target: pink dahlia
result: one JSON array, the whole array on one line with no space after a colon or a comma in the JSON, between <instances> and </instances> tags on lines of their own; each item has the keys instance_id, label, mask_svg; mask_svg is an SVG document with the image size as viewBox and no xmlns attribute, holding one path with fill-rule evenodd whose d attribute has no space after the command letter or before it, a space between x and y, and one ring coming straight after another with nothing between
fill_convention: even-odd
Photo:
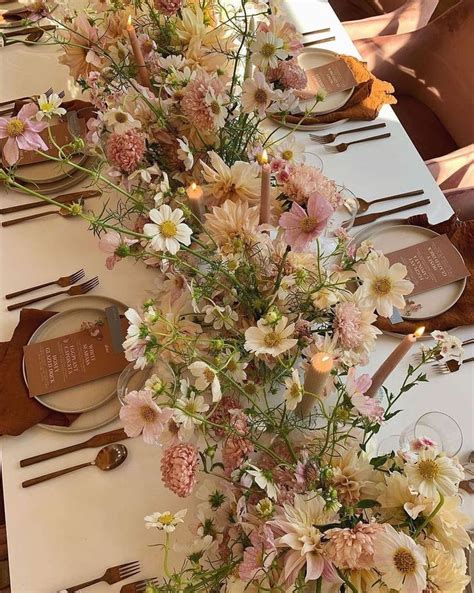
<instances>
[{"instance_id":1,"label":"pink dahlia","mask_svg":"<svg viewBox=\"0 0 474 593\"><path fill-rule=\"evenodd\" d=\"M292 200L304 206L307 202L309 196L316 192L325 197L334 208L338 207L341 201L341 197L336 186L335 182L327 178L318 170L311 166L303 164L299 164L291 167L289 178L283 187L283 192Z\"/></svg>"},{"instance_id":2,"label":"pink dahlia","mask_svg":"<svg viewBox=\"0 0 474 593\"><path fill-rule=\"evenodd\" d=\"M162 480L166 487L176 494L181 497L186 497L190 495L195 485L197 480L196 476L199 457L198 456L198 450L193 445L180 443L165 450L161 462L161 474Z\"/></svg>"},{"instance_id":3,"label":"pink dahlia","mask_svg":"<svg viewBox=\"0 0 474 593\"><path fill-rule=\"evenodd\" d=\"M351 402L360 414L367 417L374 422L381 422L384 415L384 410L378 398L365 395L366 391L370 388L372 381L368 374L364 374L356 379L356 369L353 367L349 369L346 382L346 390Z\"/></svg>"},{"instance_id":4,"label":"pink dahlia","mask_svg":"<svg viewBox=\"0 0 474 593\"><path fill-rule=\"evenodd\" d=\"M173 16L181 8L183 4L183 0L154 0L154 5L157 10L162 13L168 16Z\"/></svg>"},{"instance_id":5,"label":"pink dahlia","mask_svg":"<svg viewBox=\"0 0 474 593\"><path fill-rule=\"evenodd\" d=\"M329 218L334 210L326 198L314 192L309 198L307 204L307 212L298 203L294 202L290 211L282 214L279 220L279 225L285 229L285 239L290 246L296 251L303 251L310 242L320 235L326 226Z\"/></svg>"},{"instance_id":6,"label":"pink dahlia","mask_svg":"<svg viewBox=\"0 0 474 593\"><path fill-rule=\"evenodd\" d=\"M208 131L214 129L214 116L210 105L205 100L210 90L214 91L214 95L218 95L222 93L224 89L222 82L216 78L212 78L205 73L201 73L193 80L188 83L183 92L183 97L181 101L181 107L183 112L190 120L194 126L204 131Z\"/></svg>"},{"instance_id":7,"label":"pink dahlia","mask_svg":"<svg viewBox=\"0 0 474 593\"><path fill-rule=\"evenodd\" d=\"M145 152L145 141L142 135L133 129L122 134L112 133L107 141L106 150L106 156L110 163L124 173L129 174L136 170Z\"/></svg>"},{"instance_id":8,"label":"pink dahlia","mask_svg":"<svg viewBox=\"0 0 474 593\"><path fill-rule=\"evenodd\" d=\"M153 399L152 394L147 390L142 391L132 391L125 396L125 404L120 410L120 418L123 423L126 434L130 437L135 437L142 433L144 441L149 444L158 444L162 433L165 429L169 420L173 415L172 409L163 409L158 406Z\"/></svg>"},{"instance_id":9,"label":"pink dahlia","mask_svg":"<svg viewBox=\"0 0 474 593\"><path fill-rule=\"evenodd\" d=\"M333 326L338 335L338 339L343 347L346 349L355 349L360 345L361 337L360 333L362 321L362 313L356 303L352 302L344 302L337 305L335 312L335 317L333 322Z\"/></svg>"},{"instance_id":10,"label":"pink dahlia","mask_svg":"<svg viewBox=\"0 0 474 593\"><path fill-rule=\"evenodd\" d=\"M353 528L336 528L328 530L325 535L330 538L326 548L326 552L329 559L340 569L348 569L352 570L361 569L370 569L374 567L374 558L373 560L375 538L382 530L381 525L375 523L367 524L359 523Z\"/></svg>"},{"instance_id":11,"label":"pink dahlia","mask_svg":"<svg viewBox=\"0 0 474 593\"><path fill-rule=\"evenodd\" d=\"M297 61L293 59L294 60L282 61L278 67L278 78L285 88L298 89L304 89L307 84L307 76L304 70L298 65Z\"/></svg>"},{"instance_id":12,"label":"pink dahlia","mask_svg":"<svg viewBox=\"0 0 474 593\"><path fill-rule=\"evenodd\" d=\"M39 133L47 127L47 122L40 122L33 118L38 111L38 106L33 103L28 103L22 107L16 116L5 118L0 118L0 138L7 138L3 150L3 155L8 165L13 165L19 160L20 156L19 150L31 151L36 150L48 150L47 146L42 139Z\"/></svg>"}]
</instances>

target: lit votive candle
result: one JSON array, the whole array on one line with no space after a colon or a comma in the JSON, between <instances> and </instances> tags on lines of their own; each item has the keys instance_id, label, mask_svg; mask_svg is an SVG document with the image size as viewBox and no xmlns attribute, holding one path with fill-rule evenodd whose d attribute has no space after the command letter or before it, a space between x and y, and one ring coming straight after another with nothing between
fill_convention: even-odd
<instances>
[{"instance_id":1,"label":"lit votive candle","mask_svg":"<svg viewBox=\"0 0 474 593\"><path fill-rule=\"evenodd\" d=\"M329 376L334 365L333 357L329 353L323 352L319 352L312 357L309 368L306 374L304 384L304 394L302 400L298 405L297 412L302 418L310 414L315 402L315 398L322 396Z\"/></svg>"},{"instance_id":2,"label":"lit votive candle","mask_svg":"<svg viewBox=\"0 0 474 593\"><path fill-rule=\"evenodd\" d=\"M138 78L141 85L150 88L151 85L149 76L140 44L137 37L135 29L132 23L132 18L130 14L127 23L127 30L132 48L136 65L138 70Z\"/></svg>"},{"instance_id":3,"label":"lit votive candle","mask_svg":"<svg viewBox=\"0 0 474 593\"><path fill-rule=\"evenodd\" d=\"M262 165L261 170L261 191L260 214L259 220L260 224L270 223L271 193L271 168L268 162L268 156L265 149L260 157L260 161Z\"/></svg>"},{"instance_id":4,"label":"lit votive candle","mask_svg":"<svg viewBox=\"0 0 474 593\"><path fill-rule=\"evenodd\" d=\"M375 396L387 378L394 370L416 342L418 338L422 336L425 329L424 327L420 327L412 334L408 334L393 351L383 363L372 377L372 383L369 389L367 390L366 395L371 397Z\"/></svg>"},{"instance_id":5,"label":"lit votive candle","mask_svg":"<svg viewBox=\"0 0 474 593\"><path fill-rule=\"evenodd\" d=\"M194 182L193 181L186 191L188 198L189 204L192 212L197 219L202 223L204 212L203 191L201 187Z\"/></svg>"}]
</instances>

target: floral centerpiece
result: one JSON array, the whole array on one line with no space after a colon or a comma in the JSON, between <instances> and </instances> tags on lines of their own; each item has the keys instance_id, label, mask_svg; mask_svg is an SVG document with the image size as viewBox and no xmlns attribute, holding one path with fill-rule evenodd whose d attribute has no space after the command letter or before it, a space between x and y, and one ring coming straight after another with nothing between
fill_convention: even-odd
<instances>
[{"instance_id":1,"label":"floral centerpiece","mask_svg":"<svg viewBox=\"0 0 474 593\"><path fill-rule=\"evenodd\" d=\"M302 46L301 37L277 3L225 2L214 0L159 0L130 3L95 1L82 13L49 14L60 26L53 40L64 47L60 61L67 66L95 111L87 123L87 136L56 147L56 157L46 150L55 142L52 129L65 110L61 94L47 93L0 121L4 160L11 166L0 174L13 187L22 188L14 173L22 151L35 150L45 157L81 169L71 156L84 152L97 158L90 177L120 195L118 204L106 203L99 215L78 204L61 206L90 223L110 270L125 257L134 257L157 271L157 293L138 310L128 309L129 326L124 346L127 359L139 369L152 369L143 389L127 393L120 415L127 433L162 448L161 473L163 484L179 497L197 499L196 517L188 522L185 509L174 513L164 508L144 518L147 526L163 532L164 566L160 585L149 585L149 592L342 592L461 593L467 581L463 550L470 543L456 490L464 472L456 459L447 457L428 438L412 442L410 449L376 457L372 443L382 424L397 414L400 397L425 378L419 367L437 356L461 356L459 341L438 332L436 346L423 352L421 365L410 366L398 393L370 391L371 379L357 368L367 363L380 332L374 325L377 315L390 316L412 289L403 265L392 264L368 242L354 247L344 229L336 229L331 244L324 240L326 226L343 199L336 184L310 163L296 137L269 129L263 121L273 114L300 113L298 91L306 86L306 75L296 61ZM178 569L169 563L175 529L191 529L194 542L185 549L186 560ZM24 191L56 203L32 188ZM46 4L36 8L47 15Z\"/></svg>"}]
</instances>

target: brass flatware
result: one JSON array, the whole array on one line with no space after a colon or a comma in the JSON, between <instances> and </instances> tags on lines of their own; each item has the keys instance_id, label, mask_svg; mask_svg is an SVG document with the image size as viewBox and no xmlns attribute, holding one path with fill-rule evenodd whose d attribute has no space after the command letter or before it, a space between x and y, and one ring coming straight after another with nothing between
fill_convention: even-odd
<instances>
[{"instance_id":1,"label":"brass flatware","mask_svg":"<svg viewBox=\"0 0 474 593\"><path fill-rule=\"evenodd\" d=\"M388 210L380 212L355 217L354 226L359 226L365 224L371 223L380 218L388 215L426 205L430 203L430 199L427 199L409 204Z\"/></svg>"},{"instance_id":2,"label":"brass flatware","mask_svg":"<svg viewBox=\"0 0 474 593\"><path fill-rule=\"evenodd\" d=\"M99 285L99 281L98 277L95 277L82 284L73 286L65 291L60 291L50 294L38 297L25 301L8 306L6 310L10 311L22 308L33 303L48 299L59 295L66 294L72 296L82 295L87 293L95 288Z\"/></svg>"},{"instance_id":3,"label":"brass flatware","mask_svg":"<svg viewBox=\"0 0 474 593\"><path fill-rule=\"evenodd\" d=\"M0 102L0 106L8 105L10 104L14 105L13 104L18 101L33 100L37 99L40 95L34 95L30 96L25 96L8 100L2 101ZM49 88L45 93L47 95L53 92L53 88Z\"/></svg>"},{"instance_id":4,"label":"brass flatware","mask_svg":"<svg viewBox=\"0 0 474 593\"><path fill-rule=\"evenodd\" d=\"M369 201L367 201L361 198L357 198L358 203L359 207L358 209L358 213L363 213L367 211L370 206L374 204L392 200L406 197L410 197L424 194L424 190L420 189L421 190L416 190L393 195Z\"/></svg>"},{"instance_id":5,"label":"brass flatware","mask_svg":"<svg viewBox=\"0 0 474 593\"><path fill-rule=\"evenodd\" d=\"M58 26L54 25L43 25L45 26L28 27L21 29L17 29L3 33L3 37L9 38L18 36L27 35L36 31L40 30L44 32L49 31L56 30Z\"/></svg>"},{"instance_id":6,"label":"brass flatware","mask_svg":"<svg viewBox=\"0 0 474 593\"><path fill-rule=\"evenodd\" d=\"M105 582L111 585L137 574L140 570L140 562L136 561L109 568L108 568L102 576L78 585L66 588L61 590L61 593L74 593L82 589L100 582Z\"/></svg>"},{"instance_id":7,"label":"brass flatware","mask_svg":"<svg viewBox=\"0 0 474 593\"><path fill-rule=\"evenodd\" d=\"M20 461L20 466L24 467L80 450L90 448L102 447L109 444L124 440L129 438L122 427L121 428L96 435L83 442L73 445L24 459Z\"/></svg>"},{"instance_id":8,"label":"brass flatware","mask_svg":"<svg viewBox=\"0 0 474 593\"><path fill-rule=\"evenodd\" d=\"M303 47L309 47L315 45L333 41L337 40L336 39L335 35L330 37L324 38L317 40L311 41L304 43L303 42Z\"/></svg>"},{"instance_id":9,"label":"brass flatware","mask_svg":"<svg viewBox=\"0 0 474 593\"><path fill-rule=\"evenodd\" d=\"M65 218L72 216L71 212L65 208L61 208L56 210L51 210L44 212L34 214L23 217L15 218L1 223L1 227L6 227L18 224L27 221L55 214L59 215Z\"/></svg>"},{"instance_id":10,"label":"brass flatware","mask_svg":"<svg viewBox=\"0 0 474 593\"><path fill-rule=\"evenodd\" d=\"M391 136L391 132L379 135L370 137L352 141L347 143L342 143L332 146L325 145L325 148L328 152L337 153L345 152L348 148L350 146L354 144L358 144L380 139L388 138Z\"/></svg>"},{"instance_id":11,"label":"brass flatware","mask_svg":"<svg viewBox=\"0 0 474 593\"><path fill-rule=\"evenodd\" d=\"M459 483L459 488L465 491L470 494L474 494L474 479L467 479L469 480L464 480Z\"/></svg>"},{"instance_id":12,"label":"brass flatware","mask_svg":"<svg viewBox=\"0 0 474 593\"><path fill-rule=\"evenodd\" d=\"M386 122L382 123L359 127L341 131L333 134L327 134L322 136L313 134L309 134L311 141L321 144L327 144L333 142L338 136L357 132L367 130L377 129L381 128L386 127Z\"/></svg>"},{"instance_id":13,"label":"brass flatware","mask_svg":"<svg viewBox=\"0 0 474 593\"><path fill-rule=\"evenodd\" d=\"M124 462L128 455L128 451L124 444L114 444L103 447L97 454L94 460L63 469L31 479L27 480L22 483L22 487L26 488L75 471L88 467L94 466L98 468L102 471L110 471L118 467Z\"/></svg>"},{"instance_id":14,"label":"brass flatware","mask_svg":"<svg viewBox=\"0 0 474 593\"><path fill-rule=\"evenodd\" d=\"M83 278L85 274L84 270L81 269L76 272L68 276L58 278L57 280L50 281L39 285L27 288L5 295L5 298L8 299L14 298L23 294L49 286L56 284L62 287L66 287L71 286Z\"/></svg>"},{"instance_id":15,"label":"brass flatware","mask_svg":"<svg viewBox=\"0 0 474 593\"><path fill-rule=\"evenodd\" d=\"M439 374L448 374L453 373L458 371L462 365L474 361L474 357L472 357L467 359L463 360L462 364L461 364L455 360L449 360L445 362L437 362L432 364L435 372Z\"/></svg>"},{"instance_id":16,"label":"brass flatware","mask_svg":"<svg viewBox=\"0 0 474 593\"><path fill-rule=\"evenodd\" d=\"M102 192L99 190L87 190L85 191L81 191L64 194L52 198L57 202L64 204L101 196ZM0 214L8 214L48 205L48 203L40 199L34 202L7 207L0 208Z\"/></svg>"},{"instance_id":17,"label":"brass flatware","mask_svg":"<svg viewBox=\"0 0 474 593\"><path fill-rule=\"evenodd\" d=\"M27 46L36 44L41 38L44 34L44 31L39 30L26 36L26 39L15 39L4 44L4 48L15 44L22 44Z\"/></svg>"},{"instance_id":18,"label":"brass flatware","mask_svg":"<svg viewBox=\"0 0 474 593\"><path fill-rule=\"evenodd\" d=\"M120 593L144 593L148 584L157 584L159 580L155 577L150 579L145 579L123 585L120 590Z\"/></svg>"},{"instance_id":19,"label":"brass flatware","mask_svg":"<svg viewBox=\"0 0 474 593\"><path fill-rule=\"evenodd\" d=\"M413 362L417 364L421 363L423 359L422 354L421 352L418 352L414 354L413 353L412 358ZM474 343L474 338L471 338L466 340L462 342L462 346L468 345ZM439 353L436 357L436 361L441 361L443 358ZM474 452L472 452L472 459L471 463L474 463Z\"/></svg>"},{"instance_id":20,"label":"brass flatware","mask_svg":"<svg viewBox=\"0 0 474 593\"><path fill-rule=\"evenodd\" d=\"M330 27L326 27L328 28L324 28L316 30L305 32L301 34L304 36L315 34L325 33L330 31Z\"/></svg>"}]
</instances>

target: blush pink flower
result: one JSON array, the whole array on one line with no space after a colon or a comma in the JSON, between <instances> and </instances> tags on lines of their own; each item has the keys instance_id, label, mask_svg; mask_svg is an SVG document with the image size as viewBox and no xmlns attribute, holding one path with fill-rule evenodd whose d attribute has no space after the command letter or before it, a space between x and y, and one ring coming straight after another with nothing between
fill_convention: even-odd
<instances>
[{"instance_id":1,"label":"blush pink flower","mask_svg":"<svg viewBox=\"0 0 474 593\"><path fill-rule=\"evenodd\" d=\"M154 0L154 5L157 10L163 14L167 16L173 16L183 5L183 0Z\"/></svg>"},{"instance_id":2,"label":"blush pink flower","mask_svg":"<svg viewBox=\"0 0 474 593\"><path fill-rule=\"evenodd\" d=\"M295 59L291 59L293 60L281 61L276 69L271 74L271 79L280 81L280 82L285 88L303 90L307 84L307 76L304 70L300 67Z\"/></svg>"},{"instance_id":3,"label":"blush pink flower","mask_svg":"<svg viewBox=\"0 0 474 593\"><path fill-rule=\"evenodd\" d=\"M311 166L303 164L292 165L287 182L283 185L283 192L293 201L305 206L310 195L316 192L325 197L332 206L337 209L341 202L341 196L334 181L330 180L318 170Z\"/></svg>"},{"instance_id":4,"label":"blush pink flower","mask_svg":"<svg viewBox=\"0 0 474 593\"><path fill-rule=\"evenodd\" d=\"M122 420L126 434L130 437L135 437L142 433L144 442L151 444L158 444L162 433L166 428L168 422L173 415L172 409L163 409L158 406L153 399L152 394L147 390L141 391L132 391L125 396L125 404L120 411L120 419Z\"/></svg>"},{"instance_id":5,"label":"blush pink flower","mask_svg":"<svg viewBox=\"0 0 474 593\"><path fill-rule=\"evenodd\" d=\"M108 255L106 262L107 269L112 270L115 264L130 253L130 246L138 242L137 239L122 238L116 231L109 231L99 239L99 248Z\"/></svg>"},{"instance_id":6,"label":"blush pink flower","mask_svg":"<svg viewBox=\"0 0 474 593\"><path fill-rule=\"evenodd\" d=\"M223 446L222 456L225 472L228 476L236 469L240 467L248 456L253 450L253 445L245 436L248 432L248 422L247 417L243 411L239 409L234 409L229 411L229 424L236 432L232 433L226 440Z\"/></svg>"},{"instance_id":7,"label":"blush pink flower","mask_svg":"<svg viewBox=\"0 0 474 593\"><path fill-rule=\"evenodd\" d=\"M246 548L243 554L243 559L239 567L239 575L242 581L247 582L254 581L265 576L273 561L277 553L273 533L269 526L265 525L260 529L253 531L250 535L250 540L252 545Z\"/></svg>"},{"instance_id":8,"label":"blush pink flower","mask_svg":"<svg viewBox=\"0 0 474 593\"><path fill-rule=\"evenodd\" d=\"M220 425L222 428L211 427L212 433L221 438L226 434L225 427L229 425L231 417L231 411L241 409L241 405L231 396L224 396L215 408L209 418L211 423Z\"/></svg>"},{"instance_id":9,"label":"blush pink flower","mask_svg":"<svg viewBox=\"0 0 474 593\"><path fill-rule=\"evenodd\" d=\"M64 54L59 58L59 62L68 66L72 77L76 79L87 76L93 70L100 70L102 63L100 56L96 53L99 40L99 30L90 24L87 14L83 13L74 19L71 24L69 30L61 30L61 34L67 41L64 45Z\"/></svg>"},{"instance_id":10,"label":"blush pink flower","mask_svg":"<svg viewBox=\"0 0 474 593\"><path fill-rule=\"evenodd\" d=\"M334 564L338 568L345 570L365 570L373 568L374 564L373 556L375 539L382 529L381 525L375 523L367 524L359 523L353 528L336 528L328 530L325 535L330 538L325 549L328 557Z\"/></svg>"},{"instance_id":11,"label":"blush pink flower","mask_svg":"<svg viewBox=\"0 0 474 593\"><path fill-rule=\"evenodd\" d=\"M0 138L7 138L3 150L3 155L8 165L14 165L20 158L20 149L25 151L40 150L48 150L47 146L42 139L39 133L47 127L47 122L38 121L33 119L38 111L38 105L30 103L23 106L20 110L17 115L7 118L0 118Z\"/></svg>"},{"instance_id":12,"label":"blush pink flower","mask_svg":"<svg viewBox=\"0 0 474 593\"><path fill-rule=\"evenodd\" d=\"M193 445L180 443L165 450L161 461L161 474L162 480L166 487L180 497L186 497L190 495L197 481L198 458L198 450Z\"/></svg>"},{"instance_id":13,"label":"blush pink flower","mask_svg":"<svg viewBox=\"0 0 474 593\"><path fill-rule=\"evenodd\" d=\"M315 193L309 197L306 212L298 203L294 202L290 211L282 214L279 220L279 225L285 229L285 239L290 246L296 251L303 251L306 246L313 240L320 235L326 226L329 218L334 211L332 207L326 199L320 195Z\"/></svg>"},{"instance_id":14,"label":"blush pink flower","mask_svg":"<svg viewBox=\"0 0 474 593\"><path fill-rule=\"evenodd\" d=\"M181 107L183 112L189 119L194 126L204 131L208 131L214 129L214 119L211 107L205 100L209 91L212 90L215 95L220 95L224 89L222 82L216 78L212 78L205 73L200 73L196 78L188 83L183 92L183 97L181 101Z\"/></svg>"},{"instance_id":15,"label":"blush pink flower","mask_svg":"<svg viewBox=\"0 0 474 593\"><path fill-rule=\"evenodd\" d=\"M356 371L355 366L349 369L346 382L346 390L350 398L352 403L359 413L374 422L381 422L384 414L384 409L377 397L371 397L364 395L373 382L368 374L361 375L359 378L355 378Z\"/></svg>"},{"instance_id":16,"label":"blush pink flower","mask_svg":"<svg viewBox=\"0 0 474 593\"><path fill-rule=\"evenodd\" d=\"M107 141L106 150L106 154L109 162L125 174L129 174L136 170L145 152L145 141L142 135L133 129L122 134L112 133Z\"/></svg>"}]
</instances>

